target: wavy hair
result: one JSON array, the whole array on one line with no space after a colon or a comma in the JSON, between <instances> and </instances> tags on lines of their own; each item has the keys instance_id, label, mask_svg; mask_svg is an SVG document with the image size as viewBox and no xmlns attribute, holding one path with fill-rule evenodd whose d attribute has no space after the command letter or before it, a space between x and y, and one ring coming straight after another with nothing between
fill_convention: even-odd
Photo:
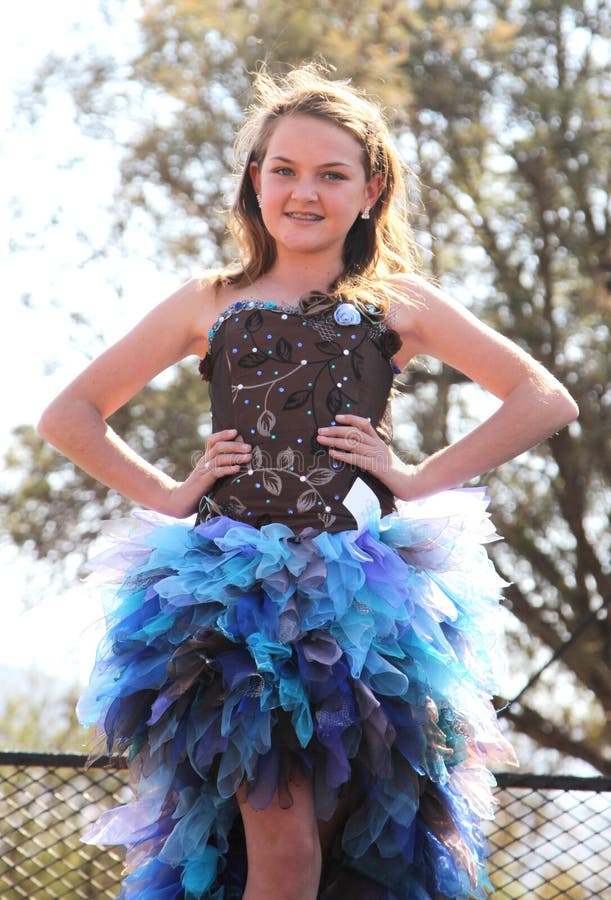
<instances>
[{"instance_id":1,"label":"wavy hair","mask_svg":"<svg viewBox=\"0 0 611 900\"><path fill-rule=\"evenodd\" d=\"M338 300L368 304L384 315L388 312L392 289L383 283L384 277L396 273L415 273L421 270L420 256L407 216L404 176L409 172L398 157L380 109L346 80L332 80L320 65L310 64L295 69L283 76L273 76L262 69L254 80L254 101L237 136L235 147L236 158L239 162L238 185L229 216L229 228L238 245L238 263L219 272L216 279L216 285L248 286L270 270L276 258L275 241L265 227L249 171L251 162L263 163L274 127L282 117L298 114L316 117L345 129L361 146L364 171L367 180L376 175L381 176L381 193L371 210L369 219L357 218L346 237L343 250L343 271L331 286L329 294L312 296L309 306L312 312Z\"/></svg>"}]
</instances>

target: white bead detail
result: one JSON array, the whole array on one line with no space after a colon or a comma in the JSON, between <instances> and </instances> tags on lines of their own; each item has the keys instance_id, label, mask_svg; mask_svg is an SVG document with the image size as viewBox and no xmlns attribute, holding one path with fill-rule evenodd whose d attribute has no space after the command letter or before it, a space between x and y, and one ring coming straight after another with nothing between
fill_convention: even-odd
<instances>
[{"instance_id":1,"label":"white bead detail","mask_svg":"<svg viewBox=\"0 0 611 900\"><path fill-rule=\"evenodd\" d=\"M344 355L349 355L349 351L350 352L348 349L344 349L343 352Z\"/></svg>"}]
</instances>

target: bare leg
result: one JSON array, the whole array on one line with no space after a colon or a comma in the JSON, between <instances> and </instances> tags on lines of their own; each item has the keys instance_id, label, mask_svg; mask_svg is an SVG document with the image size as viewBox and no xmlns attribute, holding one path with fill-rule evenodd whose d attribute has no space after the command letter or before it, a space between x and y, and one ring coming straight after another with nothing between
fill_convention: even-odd
<instances>
[{"instance_id":1,"label":"bare leg","mask_svg":"<svg viewBox=\"0 0 611 900\"><path fill-rule=\"evenodd\" d=\"M321 851L314 809L311 782L298 785L291 783L290 788L294 803L289 809L281 809L276 796L266 810L254 811L247 802L239 805L244 825L248 860L248 878L242 900L315 900L318 892L321 868Z\"/></svg>"}]
</instances>

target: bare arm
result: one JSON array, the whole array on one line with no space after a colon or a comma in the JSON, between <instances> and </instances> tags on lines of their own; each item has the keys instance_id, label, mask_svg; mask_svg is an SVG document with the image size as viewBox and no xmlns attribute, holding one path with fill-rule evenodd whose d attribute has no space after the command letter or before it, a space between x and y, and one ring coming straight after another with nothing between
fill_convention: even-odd
<instances>
[{"instance_id":1,"label":"bare arm","mask_svg":"<svg viewBox=\"0 0 611 900\"><path fill-rule=\"evenodd\" d=\"M416 466L404 465L381 441L366 420L357 421L358 417L336 416L345 423L332 431L336 438L323 438L322 442L336 447L331 453L335 458L354 463L376 474L400 499L412 499L460 485L527 450L576 418L579 409L562 385L544 368L514 344L485 325L438 290L424 282L405 278L395 283L406 299L397 316L397 329L402 337L406 358L419 354L434 356L455 368L502 400L502 406L484 422L460 440L438 451ZM360 448L359 459L351 450L350 428L357 428L365 434L367 449Z\"/></svg>"},{"instance_id":2,"label":"bare arm","mask_svg":"<svg viewBox=\"0 0 611 900\"><path fill-rule=\"evenodd\" d=\"M238 470L232 459L238 447L234 442L238 433L221 432L211 438L204 458L184 482L177 482L139 456L108 426L106 419L132 397L158 373L190 354L204 354L207 329L215 317L213 291L191 281L158 306L123 338L107 350L57 396L43 413L38 428L40 434L91 476L141 505L178 517L189 515L196 509L198 500L220 476Z\"/></svg>"}]
</instances>

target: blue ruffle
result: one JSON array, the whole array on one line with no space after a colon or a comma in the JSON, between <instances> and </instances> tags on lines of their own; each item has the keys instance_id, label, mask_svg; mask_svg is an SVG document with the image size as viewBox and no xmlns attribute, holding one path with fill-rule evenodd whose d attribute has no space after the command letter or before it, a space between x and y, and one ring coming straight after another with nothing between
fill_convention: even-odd
<instances>
[{"instance_id":1,"label":"blue ruffle","mask_svg":"<svg viewBox=\"0 0 611 900\"><path fill-rule=\"evenodd\" d=\"M122 898L227 900L241 894L240 865L232 856L232 832L239 818L236 796L241 791L255 809L266 808L277 789L290 798L290 771L313 777L317 816L330 818L343 785L360 786L341 839L345 864L387 886L388 898L485 897L485 846L479 823L492 812L490 766L514 762L512 750L500 733L489 698L495 689L494 658L501 582L481 545L493 538L483 489L446 492L421 503L399 503L399 510L358 530L334 533L270 524L258 529L222 516L195 527L144 513L97 563L107 581L107 634L101 643L90 685L79 702L79 719L104 734L108 752L128 750L136 794L134 802L104 814L85 836L89 842L126 844L130 873L123 883Z\"/></svg>"}]
</instances>

